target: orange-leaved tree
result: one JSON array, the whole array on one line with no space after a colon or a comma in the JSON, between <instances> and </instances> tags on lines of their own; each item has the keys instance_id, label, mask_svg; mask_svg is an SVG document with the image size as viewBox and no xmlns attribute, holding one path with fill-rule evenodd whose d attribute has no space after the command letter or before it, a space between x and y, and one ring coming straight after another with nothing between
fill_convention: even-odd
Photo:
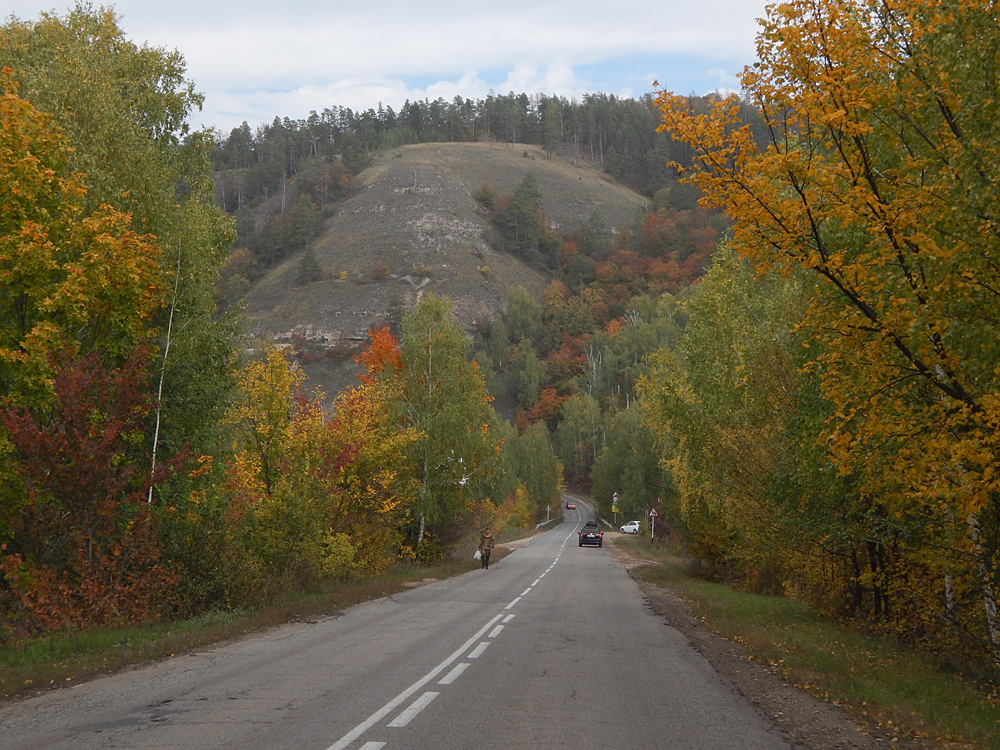
<instances>
[{"instance_id":1,"label":"orange-leaved tree","mask_svg":"<svg viewBox=\"0 0 1000 750\"><path fill-rule=\"evenodd\" d=\"M149 349L147 344L136 349L121 368L106 370L96 351L79 360L70 348L52 359L57 373L53 385L54 396L47 410L8 406L0 412L0 421L13 446L13 467L24 484L25 505L10 521L11 530L0 565L6 588L13 596L7 626L20 633L36 629L139 622L157 618L171 602L170 589L176 577L161 561L161 550L151 506L145 500L149 485L164 480L178 461L168 462L150 474L148 458L138 437L152 402L147 370Z\"/></svg>"},{"instance_id":2,"label":"orange-leaved tree","mask_svg":"<svg viewBox=\"0 0 1000 750\"><path fill-rule=\"evenodd\" d=\"M954 630L967 628L989 646L995 669L1000 672L1000 629L996 609L1000 442L1000 269L996 228L1000 212L1000 124L995 112L1000 76L994 3L983 0L797 0L770 7L758 38L759 62L742 74L745 100L719 100L707 114L694 114L685 99L662 91L656 98L666 130L695 150L692 181L735 219L733 246L759 269L808 274L812 282L811 303L801 327L813 337L814 365L835 414L822 435L841 470L859 475L861 492L871 506L873 540L894 547L897 565L886 573L892 594L908 601L914 627L925 628L936 619ZM757 107L766 126L764 143L744 123L743 108Z\"/></svg>"}]
</instances>

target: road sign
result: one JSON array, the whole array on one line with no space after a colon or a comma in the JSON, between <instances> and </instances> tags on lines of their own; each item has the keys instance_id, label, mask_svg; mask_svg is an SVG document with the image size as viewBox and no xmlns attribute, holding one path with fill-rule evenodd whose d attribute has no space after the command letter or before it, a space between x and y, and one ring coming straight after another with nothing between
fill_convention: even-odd
<instances>
[{"instance_id":1,"label":"road sign","mask_svg":"<svg viewBox=\"0 0 1000 750\"><path fill-rule=\"evenodd\" d=\"M655 508L651 508L648 513L649 518L654 518L658 516L658 513Z\"/></svg>"}]
</instances>

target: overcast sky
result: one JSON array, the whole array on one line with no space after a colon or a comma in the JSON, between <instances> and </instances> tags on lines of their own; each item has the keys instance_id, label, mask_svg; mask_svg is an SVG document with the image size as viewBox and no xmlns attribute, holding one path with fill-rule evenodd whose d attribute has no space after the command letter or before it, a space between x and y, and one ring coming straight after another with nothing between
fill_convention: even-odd
<instances>
[{"instance_id":1,"label":"overcast sky","mask_svg":"<svg viewBox=\"0 0 1000 750\"><path fill-rule=\"evenodd\" d=\"M766 0L501 0L493 3L447 0L252 0L231 3L208 0L121 0L102 3L97 0L92 5L113 6L127 35L136 43L179 50L187 61L188 77L206 97L204 109L190 118L194 126L214 126L226 133L245 120L253 127L279 116L298 120L337 104L361 111L383 104L397 110L406 100L484 98L490 93L556 94L572 100L597 91L632 98L653 90L654 79L664 88L683 94L738 88L737 74L755 59L755 37ZM72 0L8 0L3 16L33 21L44 10L66 15Z\"/></svg>"}]
</instances>

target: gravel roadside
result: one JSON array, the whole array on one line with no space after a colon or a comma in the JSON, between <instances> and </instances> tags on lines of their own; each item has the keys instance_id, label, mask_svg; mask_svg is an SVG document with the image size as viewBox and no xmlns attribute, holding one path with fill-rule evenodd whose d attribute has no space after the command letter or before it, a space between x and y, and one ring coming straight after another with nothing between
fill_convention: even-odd
<instances>
[{"instance_id":1,"label":"gravel roadside","mask_svg":"<svg viewBox=\"0 0 1000 750\"><path fill-rule=\"evenodd\" d=\"M930 741L898 736L889 730L860 723L839 706L822 700L789 683L774 669L751 659L746 648L709 632L700 620L692 616L686 602L667 589L642 581L634 571L648 562L633 557L618 547L613 540L606 547L625 567L642 591L651 610L669 625L684 634L695 649L705 657L717 671L781 729L795 747L817 750L921 750L940 746Z\"/></svg>"}]
</instances>

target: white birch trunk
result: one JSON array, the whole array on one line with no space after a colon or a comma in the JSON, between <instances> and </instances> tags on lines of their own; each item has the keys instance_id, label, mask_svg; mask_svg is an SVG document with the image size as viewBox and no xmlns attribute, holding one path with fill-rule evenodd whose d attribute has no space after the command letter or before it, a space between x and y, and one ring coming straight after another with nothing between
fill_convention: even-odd
<instances>
[{"instance_id":1,"label":"white birch trunk","mask_svg":"<svg viewBox=\"0 0 1000 750\"><path fill-rule=\"evenodd\" d=\"M175 271L175 282L168 320L168 325L158 387L154 436L151 454L150 485L147 498L147 504L152 504L153 487L152 480L156 465L156 458L161 420L162 400L162 394L165 378L166 364L171 341L172 327L172 322L176 305L179 285L181 257L180 241L178 243L177 265Z\"/></svg>"}]
</instances>

